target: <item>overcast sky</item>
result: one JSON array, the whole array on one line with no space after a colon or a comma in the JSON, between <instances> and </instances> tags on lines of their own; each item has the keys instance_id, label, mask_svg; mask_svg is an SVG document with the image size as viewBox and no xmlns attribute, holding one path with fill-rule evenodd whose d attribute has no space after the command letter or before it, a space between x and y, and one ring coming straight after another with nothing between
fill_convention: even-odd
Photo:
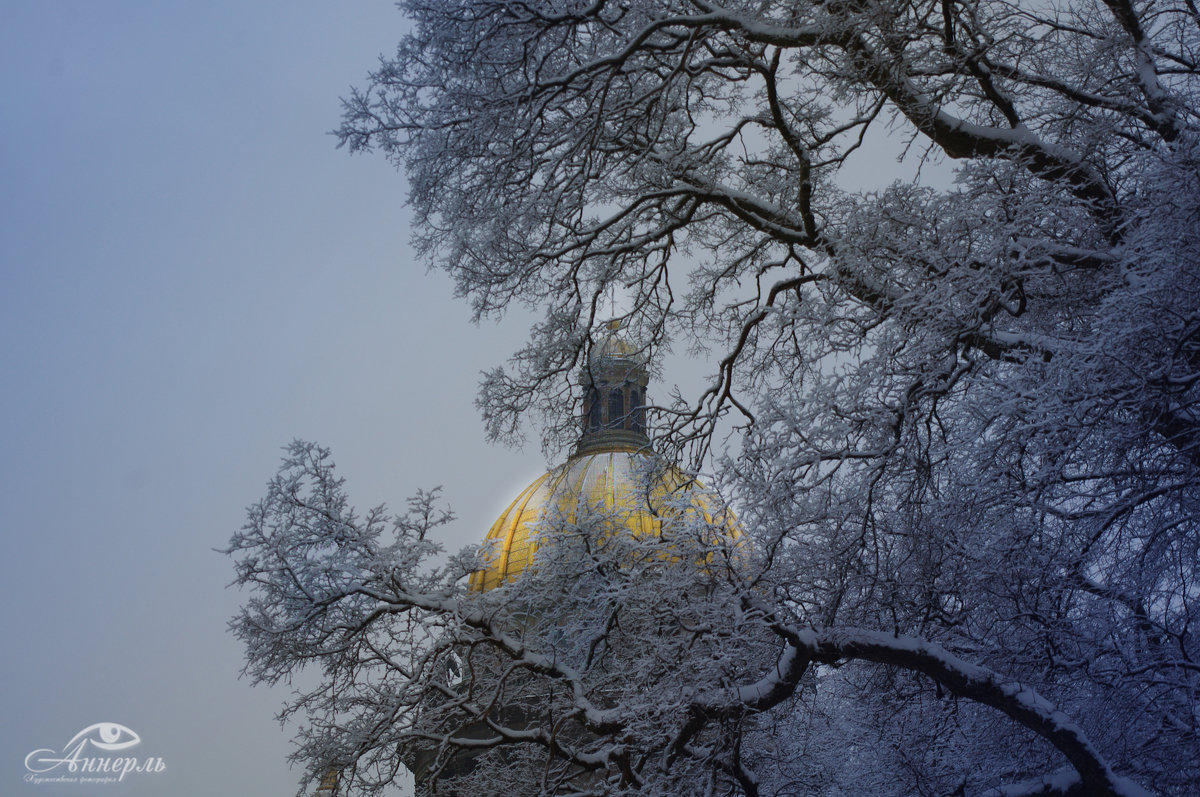
<instances>
[{"instance_id":1,"label":"overcast sky","mask_svg":"<svg viewBox=\"0 0 1200 797\"><path fill-rule=\"evenodd\" d=\"M339 123L339 100L401 36L405 20L385 0L268 0L185 3L113 0L0 0L0 386L0 527L6 552L0 590L4 651L0 658L0 795L147 795L181 797L292 795L300 774L286 765L290 734L273 721L283 695L238 679L242 652L225 627L242 596L225 588L233 573L221 548L277 468L281 446L297 436L330 446L356 505L401 504L416 488L443 484L460 517L446 543L454 549L480 538L509 500L544 468L536 444L523 454L486 445L473 402L479 370L503 361L523 337L519 323L476 329L444 276L427 274L409 252L404 180L380 157L350 157L327 132ZM129 754L163 757L168 771L101 786L24 782L26 755L39 747L60 750L74 734L98 722L120 722L143 740Z\"/></svg>"},{"instance_id":2,"label":"overcast sky","mask_svg":"<svg viewBox=\"0 0 1200 797\"><path fill-rule=\"evenodd\" d=\"M189 797L291 795L300 773L286 764L291 732L273 721L286 690L254 688L238 677L243 654L225 626L243 596L227 588L233 568L219 553L278 467L281 446L297 436L330 446L356 506L401 505L419 487L443 486L460 519L443 537L451 551L476 542L512 498L545 468L535 443L525 453L487 446L473 402L480 370L500 363L524 340L522 318L477 329L444 275L427 273L411 256L404 180L380 157L350 157L328 133L339 121L339 101L402 36L405 19L385 0L218 0L190 3L119 0L0 0L0 499L0 529L6 551L0 597L4 650L0 663L0 795ZM167 771L104 785L27 783L25 757L37 748L58 751L81 730L100 722L121 723L142 739L128 754L163 758ZM880 140L875 147L893 151L845 179L878 182L901 145ZM673 382L703 364L667 366Z\"/></svg>"}]
</instances>

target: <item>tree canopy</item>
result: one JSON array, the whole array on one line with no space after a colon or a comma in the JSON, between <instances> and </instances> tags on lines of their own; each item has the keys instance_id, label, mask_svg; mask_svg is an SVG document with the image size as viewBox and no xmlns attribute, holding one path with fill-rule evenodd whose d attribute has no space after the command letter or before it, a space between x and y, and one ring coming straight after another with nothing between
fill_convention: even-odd
<instances>
[{"instance_id":1,"label":"tree canopy","mask_svg":"<svg viewBox=\"0 0 1200 797\"><path fill-rule=\"evenodd\" d=\"M512 606L564 588L551 568L484 597L461 593L470 556L435 572L413 564L428 539L401 521L402 544L380 541L382 515L345 525L371 541L327 550L356 558L318 593L299 575L340 525L295 555L292 492L276 490L230 547L242 558L241 581L282 595L234 621L249 646L249 672L270 680L311 659L327 666L328 702L297 702L321 718L301 753L315 767L375 760L374 783L383 783L405 744L520 750L543 765L542 793L678 794L685 779L721 794L1194 794L1200 779L1200 407L1200 14L1192 0L809 2L407 0L414 29L347 102L340 140L353 151L381 150L407 174L421 252L450 273L481 319L523 304L542 313L527 346L485 379L479 400L492 437L511 440L533 416L555 446L571 434L578 406L571 379L598 336L607 297L619 291L628 333L652 354L669 346L712 356L709 388L651 408L661 450L713 470L753 541L749 562L714 573L696 596L666 574L623 579L576 613L597 647L624 648L656 682L633 679L618 695L599 664L555 658L562 620L516 634ZM558 691L539 726L496 725L486 744L454 734L505 698L505 667ZM370 634L406 635L405 657L380 658L380 691L347 704L333 697L364 690L346 656ZM494 702L472 703L413 663L460 657L463 648L490 650L473 674ZM851 190L839 176L883 146L925 165L909 178ZM605 624L610 616L671 619L676 636ZM570 573L635 573L619 559L571 558ZM328 471L303 465L302 447L285 472L337 489ZM419 708L440 688L448 724L423 725ZM651 595L692 595L688 610L650 612ZM950 188L926 177L942 161L954 165ZM691 688L651 690L666 674Z\"/></svg>"}]
</instances>

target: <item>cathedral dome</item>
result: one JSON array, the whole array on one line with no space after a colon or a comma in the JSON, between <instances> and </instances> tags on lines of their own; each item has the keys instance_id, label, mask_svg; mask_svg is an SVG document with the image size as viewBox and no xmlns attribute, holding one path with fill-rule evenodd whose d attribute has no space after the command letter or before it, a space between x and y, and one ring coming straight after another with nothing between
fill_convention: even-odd
<instances>
[{"instance_id":1,"label":"cathedral dome","mask_svg":"<svg viewBox=\"0 0 1200 797\"><path fill-rule=\"evenodd\" d=\"M487 591L516 577L533 562L544 522L578 523L586 516L603 517L604 526L640 537L661 537L664 519L684 517L714 525L732 540L741 536L735 517L712 492L678 468L663 461L652 452L645 431L644 405L648 371L637 350L610 325L607 337L595 346L580 378L584 389L583 435L572 456L564 464L545 473L521 492L490 528L484 542L485 567L471 574L469 585L472 591Z\"/></svg>"},{"instance_id":2,"label":"cathedral dome","mask_svg":"<svg viewBox=\"0 0 1200 797\"><path fill-rule=\"evenodd\" d=\"M486 567L472 574L469 583L472 591L487 591L517 576L533 562L539 539L539 521L560 520L568 524L578 522L586 515L605 517L606 524L640 537L660 536L664 519L694 513L694 519L724 527L731 539L741 536L731 510L721 505L714 494L675 466L665 466L650 453L629 449L613 449L578 455L540 477L522 491L493 524L484 541Z\"/></svg>"}]
</instances>

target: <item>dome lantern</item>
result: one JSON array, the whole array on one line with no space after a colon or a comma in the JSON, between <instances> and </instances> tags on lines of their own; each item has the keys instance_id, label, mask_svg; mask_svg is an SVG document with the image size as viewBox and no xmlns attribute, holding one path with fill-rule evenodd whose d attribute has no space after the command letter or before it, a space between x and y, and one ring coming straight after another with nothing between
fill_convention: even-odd
<instances>
[{"instance_id":1,"label":"dome lantern","mask_svg":"<svg viewBox=\"0 0 1200 797\"><path fill-rule=\"evenodd\" d=\"M608 322L606 337L594 346L579 378L584 392L582 425L583 433L574 455L613 450L648 450L650 442L647 436L645 410L647 401L648 369L638 350L625 338L619 334L620 320Z\"/></svg>"}]
</instances>

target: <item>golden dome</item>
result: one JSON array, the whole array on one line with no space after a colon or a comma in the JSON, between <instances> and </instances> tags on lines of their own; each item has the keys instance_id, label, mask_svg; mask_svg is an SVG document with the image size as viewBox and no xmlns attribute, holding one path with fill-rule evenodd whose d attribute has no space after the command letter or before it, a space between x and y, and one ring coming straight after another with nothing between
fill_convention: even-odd
<instances>
[{"instance_id":1,"label":"golden dome","mask_svg":"<svg viewBox=\"0 0 1200 797\"><path fill-rule=\"evenodd\" d=\"M638 537L661 536L663 516L678 516L682 502L684 512L695 511L697 518L723 527L731 539L741 535L731 511L721 505L714 495L675 466L664 466L644 449L617 447L578 455L532 482L495 521L483 542L488 566L471 574L469 584L471 591L487 591L516 577L532 563L538 545L539 521L549 518L574 523L586 513L603 514L609 523Z\"/></svg>"},{"instance_id":2,"label":"golden dome","mask_svg":"<svg viewBox=\"0 0 1200 797\"><path fill-rule=\"evenodd\" d=\"M617 358L634 360L639 359L639 350L627 338L620 333L621 325L619 321L611 321L606 325L607 333L604 337L593 349L590 356L593 362L599 358Z\"/></svg>"},{"instance_id":3,"label":"golden dome","mask_svg":"<svg viewBox=\"0 0 1200 797\"><path fill-rule=\"evenodd\" d=\"M716 526L722 536L733 540L742 536L732 512L710 491L676 467L664 463L651 452L646 423L648 369L637 348L620 334L620 321L608 322L605 335L593 348L580 375L583 394L582 436L569 461L543 475L526 488L493 524L483 543L488 565L470 575L469 586L472 591L486 591L507 582L529 567L535 556L541 521L581 523L587 515L601 519L606 529L627 531L636 537L661 537L663 518L692 519Z\"/></svg>"}]
</instances>

